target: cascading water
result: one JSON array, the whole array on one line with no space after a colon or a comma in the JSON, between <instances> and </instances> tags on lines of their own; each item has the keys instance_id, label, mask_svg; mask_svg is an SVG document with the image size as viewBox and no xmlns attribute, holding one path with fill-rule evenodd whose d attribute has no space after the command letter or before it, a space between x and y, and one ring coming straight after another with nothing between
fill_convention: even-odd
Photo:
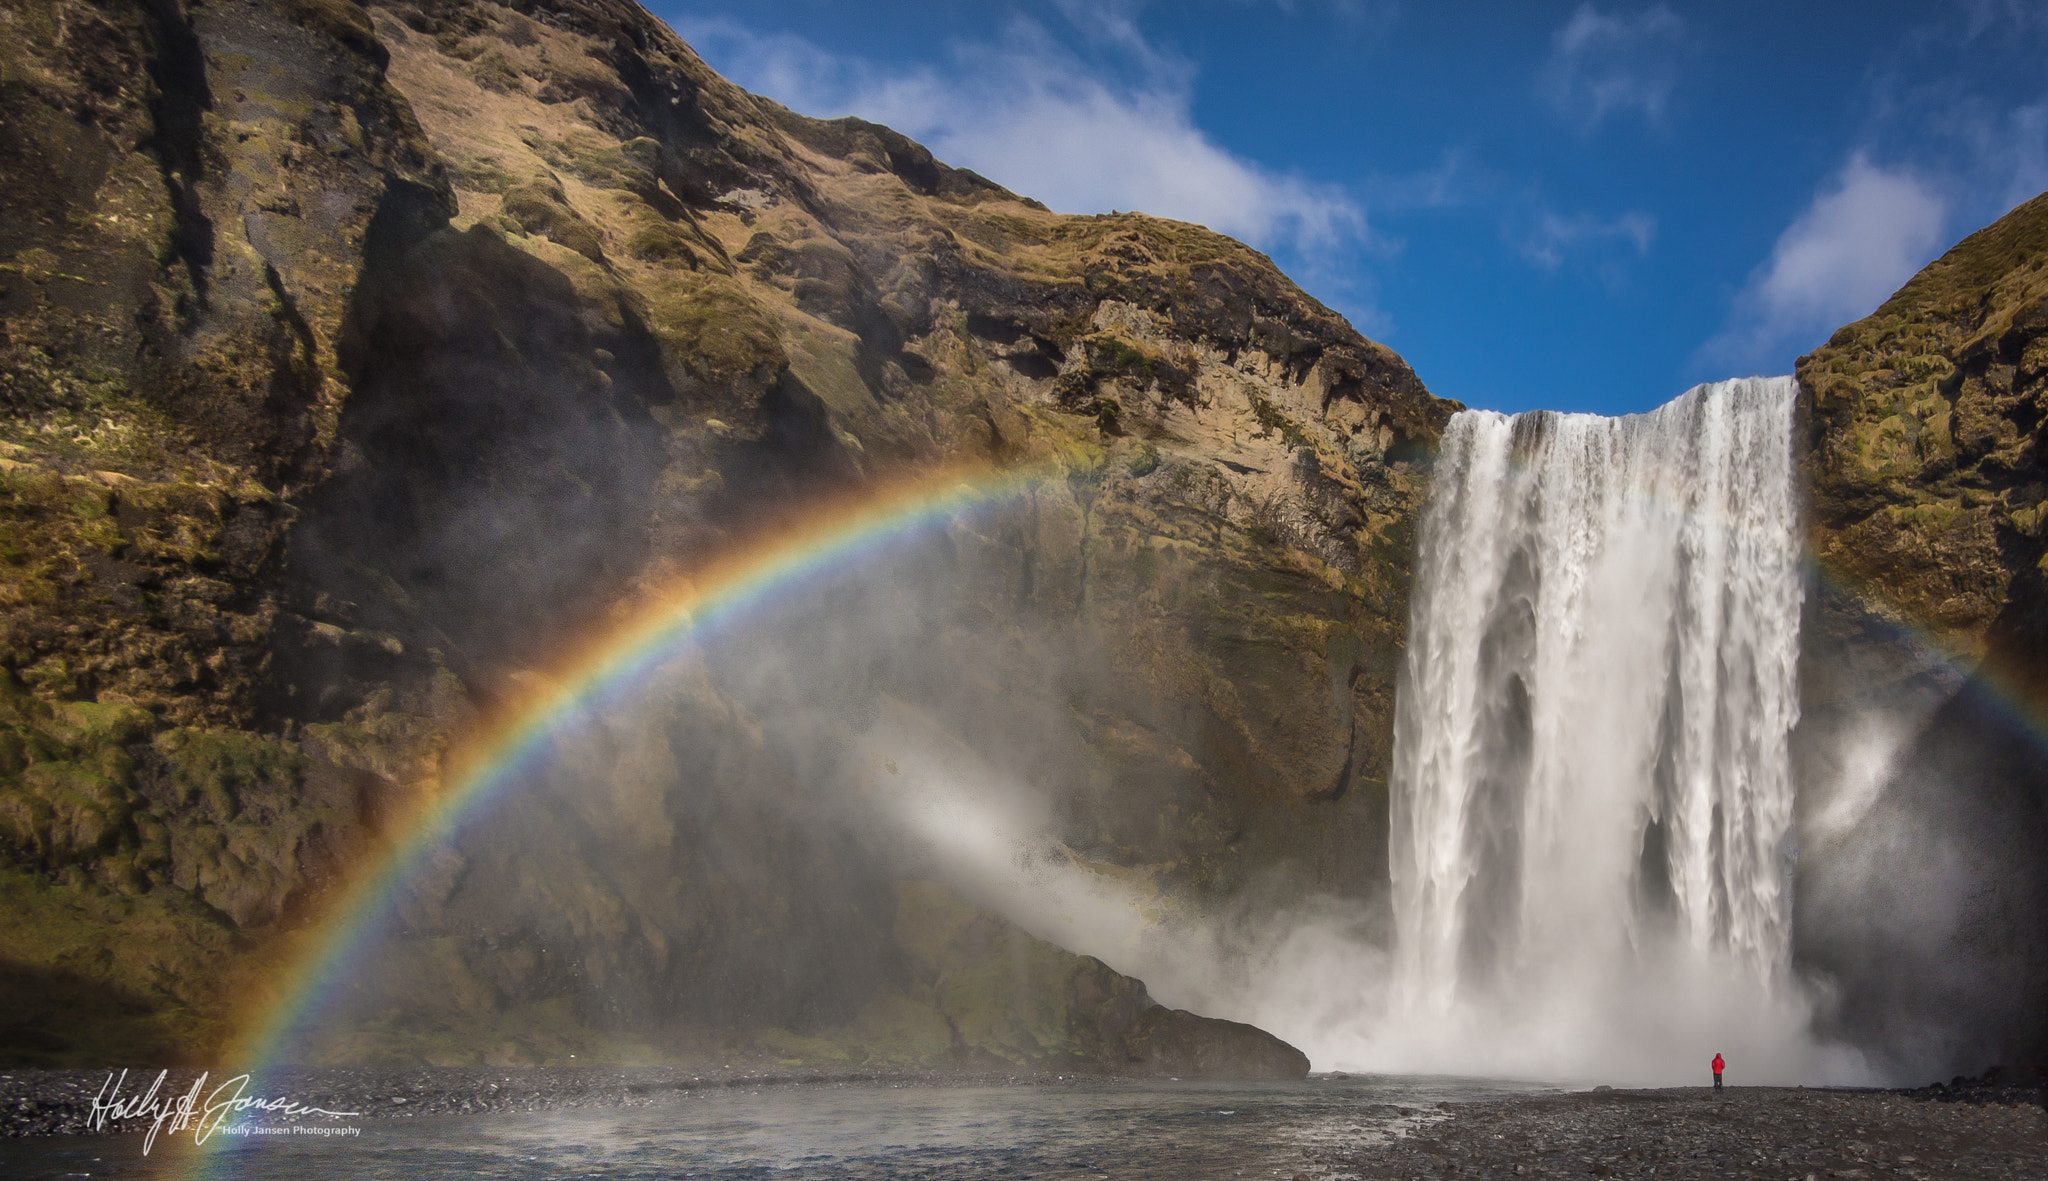
<instances>
[{"instance_id":1,"label":"cascading water","mask_svg":"<svg viewBox=\"0 0 2048 1181\"><path fill-rule=\"evenodd\" d=\"M1397 706L1390 842L1397 943L1389 995L1391 1055L1411 1067L1605 1075L1621 1082L1690 1078L1715 1049L1775 1072L1811 1076L1802 1000L1790 974L1792 782L1787 741L1798 714L1796 670L1802 575L1790 451L1794 381L1777 377L1703 385L1651 413L1615 419L1587 415L1459 413L1447 427L1421 535L1409 649Z\"/></svg>"}]
</instances>

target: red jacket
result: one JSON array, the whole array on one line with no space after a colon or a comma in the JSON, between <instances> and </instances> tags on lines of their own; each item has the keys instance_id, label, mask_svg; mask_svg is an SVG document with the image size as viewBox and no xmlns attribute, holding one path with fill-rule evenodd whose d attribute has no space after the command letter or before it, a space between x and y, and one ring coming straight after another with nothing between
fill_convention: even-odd
<instances>
[{"instance_id":1,"label":"red jacket","mask_svg":"<svg viewBox=\"0 0 2048 1181\"><path fill-rule=\"evenodd\" d=\"M1723 1073L1725 1063L1721 1056L1717 1054L1712 1061L1712 1073L1719 1074Z\"/></svg>"}]
</instances>

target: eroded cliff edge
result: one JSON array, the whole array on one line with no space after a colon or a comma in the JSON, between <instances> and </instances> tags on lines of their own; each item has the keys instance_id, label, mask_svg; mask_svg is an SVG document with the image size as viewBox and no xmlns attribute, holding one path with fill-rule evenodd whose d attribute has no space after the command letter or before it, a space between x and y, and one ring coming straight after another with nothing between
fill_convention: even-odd
<instances>
[{"instance_id":1,"label":"eroded cliff edge","mask_svg":"<svg viewBox=\"0 0 2048 1181\"><path fill-rule=\"evenodd\" d=\"M1384 876L1384 789L1421 463L1452 406L1247 248L1196 227L1141 216L1058 216L861 120L808 120L730 86L636 5L596 2L356 6L344 0L227 0L90 5L55 0L6 8L0 172L8 207L0 283L7 729L0 800L9 1053L20 1061L113 1061L203 1055L222 1029L237 977L346 867L477 710L640 589L797 505L961 458L1059 473L994 534L942 554L938 642L979 661L983 699L1015 702L1076 742L1059 834L1077 858L1198 897L1322 890L1361 901ZM912 884L876 879L858 849L764 836L751 788L790 780L792 752L765 748L721 770L719 807L675 802L674 784L705 773L677 740L611 778L606 800L542 796L522 824L582 834L547 853L558 894L508 913L482 868L447 864L414 909L417 1003L454 1008L428 1037L385 1037L360 1053L545 1060L605 1025L709 1014L792 1055L847 1052L805 1038L880 1020L889 1054L1101 1063L1099 1037L953 988L974 974L898 929ZM748 708L706 680L673 702L669 734L746 729ZM609 863L602 835L669 833L635 877ZM1044 993L1089 1022L1108 1003L1075 967ZM810 954L760 989L747 970L780 965L799 934ZM691 883L688 906L638 889L647 877ZM980 928L963 946L986 958L1013 937ZM1032 645L1069 637L1051 665Z\"/></svg>"}]
</instances>

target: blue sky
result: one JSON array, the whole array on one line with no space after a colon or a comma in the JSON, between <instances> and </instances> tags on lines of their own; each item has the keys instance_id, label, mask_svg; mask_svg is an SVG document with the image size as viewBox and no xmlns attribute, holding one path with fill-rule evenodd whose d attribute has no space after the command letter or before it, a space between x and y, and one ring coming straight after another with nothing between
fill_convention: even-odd
<instances>
[{"instance_id":1,"label":"blue sky","mask_svg":"<svg viewBox=\"0 0 2048 1181\"><path fill-rule=\"evenodd\" d=\"M1131 209L1203 223L1265 249L1299 284L1407 358L1434 392L1477 406L1627 412L1650 408L1702 379L1785 371L1836 326L1861 316L1956 240L2048 185L2048 0L1933 3L1420 3L1413 0L1019 0L1003 3L788 0L654 0L653 7L727 77L811 115L858 114L910 133L940 156L1068 213Z\"/></svg>"}]
</instances>

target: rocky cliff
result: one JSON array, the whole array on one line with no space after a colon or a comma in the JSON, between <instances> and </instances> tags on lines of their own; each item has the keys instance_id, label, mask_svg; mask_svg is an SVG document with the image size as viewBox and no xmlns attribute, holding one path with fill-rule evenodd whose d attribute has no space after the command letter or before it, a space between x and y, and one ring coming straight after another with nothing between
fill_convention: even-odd
<instances>
[{"instance_id":1,"label":"rocky cliff","mask_svg":"<svg viewBox=\"0 0 2048 1181\"><path fill-rule=\"evenodd\" d=\"M208 1054L240 985L348 870L472 718L624 599L805 503L961 459L1054 472L1025 505L927 555L931 650L978 674L974 687L841 653L859 693L903 701L1010 762L1059 745L1034 771L1072 856L1201 905L1258 888L1284 901L1312 888L1363 900L1384 876L1385 780L1421 462L1452 406L1240 243L1150 216L1066 217L934 158L885 126L805 118L729 85L641 8L618 2L352 4L349 0L11 0L0 12L0 468L0 909L1 1052L14 1061L137 1061ZM403 946L365 994L424 1015L337 1041L332 1054L545 1060L631 1022L681 1031L647 1053L680 1053L711 1024L762 1054L1180 1064L1194 1043L1101 1014L1150 1012L1141 987L1002 930L933 943L960 923L862 841L797 824L760 802L806 776L808 742L710 658L644 735L577 764L608 793L539 792L419 887ZM984 1020L965 949L1053 965ZM766 737L708 763L734 733Z\"/></svg>"},{"instance_id":2,"label":"rocky cliff","mask_svg":"<svg viewBox=\"0 0 2048 1181\"><path fill-rule=\"evenodd\" d=\"M2048 686L2048 605L2043 568L2048 492L2048 194L2023 204L1930 264L1869 317L1845 327L1798 365L1808 432L1805 473L1816 576L1807 605L1802 679L1806 701L1797 744L1804 786L1798 923L1802 958L1843 987L1835 1028L1921 1076L1976 1073L1997 1062L2048 1062L2048 752L2042 741Z\"/></svg>"},{"instance_id":3,"label":"rocky cliff","mask_svg":"<svg viewBox=\"0 0 2048 1181\"><path fill-rule=\"evenodd\" d=\"M1839 330L1824 347L1799 361L1798 376L1809 397L1810 451L1806 462L1815 555L1831 579L1972 665L1989 660L2009 675L2032 684L2048 669L2040 660L2048 630L2041 564L2048 527L2041 518L2048 485L2041 433L2048 404L2048 194L2022 205L1929 265L1871 316Z\"/></svg>"}]
</instances>

